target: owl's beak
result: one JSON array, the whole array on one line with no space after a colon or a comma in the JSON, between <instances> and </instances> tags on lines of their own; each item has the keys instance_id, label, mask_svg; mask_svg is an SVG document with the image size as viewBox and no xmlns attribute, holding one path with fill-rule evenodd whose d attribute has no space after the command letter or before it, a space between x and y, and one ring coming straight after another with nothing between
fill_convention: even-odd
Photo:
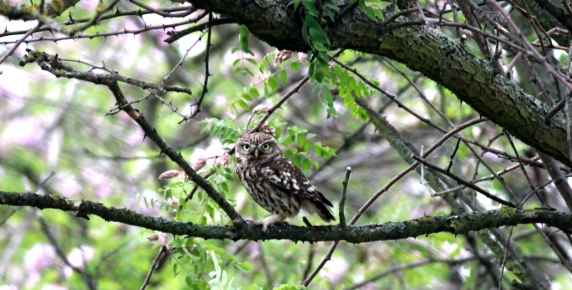
<instances>
[{"instance_id":1,"label":"owl's beak","mask_svg":"<svg viewBox=\"0 0 572 290\"><path fill-rule=\"evenodd\" d=\"M256 159L257 158L259 154L259 151L257 149L254 151L254 155Z\"/></svg>"}]
</instances>

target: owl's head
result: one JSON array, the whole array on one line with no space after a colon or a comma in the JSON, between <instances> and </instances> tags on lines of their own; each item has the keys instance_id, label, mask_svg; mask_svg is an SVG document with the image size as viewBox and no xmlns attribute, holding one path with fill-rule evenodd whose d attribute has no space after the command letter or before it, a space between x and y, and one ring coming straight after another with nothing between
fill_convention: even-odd
<instances>
[{"instance_id":1,"label":"owl's head","mask_svg":"<svg viewBox=\"0 0 572 290\"><path fill-rule=\"evenodd\" d=\"M237 162L241 163L247 161L252 162L256 162L266 160L274 157L277 155L282 155L282 152L275 138L269 135L262 133L251 133L245 135L240 138L236 145L236 149Z\"/></svg>"}]
</instances>

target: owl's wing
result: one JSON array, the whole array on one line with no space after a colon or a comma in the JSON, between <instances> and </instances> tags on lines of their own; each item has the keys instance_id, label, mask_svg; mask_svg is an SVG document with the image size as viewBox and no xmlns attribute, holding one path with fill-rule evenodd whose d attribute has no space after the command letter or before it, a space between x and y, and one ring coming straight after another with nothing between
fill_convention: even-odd
<instances>
[{"instance_id":1,"label":"owl's wing","mask_svg":"<svg viewBox=\"0 0 572 290\"><path fill-rule=\"evenodd\" d=\"M268 166L263 166L262 171L267 178L275 185L285 190L294 194L299 194L301 198L306 199L323 202L329 206L333 206L329 200L328 200L313 186L300 169L288 160L284 158L279 158L270 163Z\"/></svg>"},{"instance_id":2,"label":"owl's wing","mask_svg":"<svg viewBox=\"0 0 572 290\"><path fill-rule=\"evenodd\" d=\"M301 170L285 158L279 158L262 167L263 174L275 185L294 194L304 193L308 191L317 191L310 183Z\"/></svg>"},{"instance_id":3,"label":"owl's wing","mask_svg":"<svg viewBox=\"0 0 572 290\"><path fill-rule=\"evenodd\" d=\"M336 219L328 208L333 206L331 202L310 183L301 170L289 161L284 158L280 158L266 166L262 166L262 172L273 184L289 193L300 196L299 197L302 201L302 209L311 214L316 213L325 221L330 222Z\"/></svg>"}]
</instances>

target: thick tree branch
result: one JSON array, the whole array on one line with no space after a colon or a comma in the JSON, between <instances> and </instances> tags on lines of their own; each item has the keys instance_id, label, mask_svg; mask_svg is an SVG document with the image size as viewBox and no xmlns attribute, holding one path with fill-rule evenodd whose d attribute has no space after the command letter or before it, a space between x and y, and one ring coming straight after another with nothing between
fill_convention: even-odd
<instances>
[{"instance_id":1,"label":"thick tree branch","mask_svg":"<svg viewBox=\"0 0 572 290\"><path fill-rule=\"evenodd\" d=\"M0 0L0 14L12 20L35 20L37 17L33 14L40 10L45 9L46 16L50 17L54 17L58 16L70 7L74 6L80 0L70 0L52 1L48 3L45 7L40 8L37 4L28 5L24 5L20 4L16 5L4 0Z\"/></svg>"},{"instance_id":2,"label":"thick tree branch","mask_svg":"<svg viewBox=\"0 0 572 290\"><path fill-rule=\"evenodd\" d=\"M541 8L547 11L563 25L568 31L572 31L572 20L566 11L562 8L556 5L549 0L535 0Z\"/></svg>"},{"instance_id":3,"label":"thick tree branch","mask_svg":"<svg viewBox=\"0 0 572 290\"><path fill-rule=\"evenodd\" d=\"M303 227L288 225L276 225L263 232L260 226L249 223L242 227L238 228L230 226L203 226L187 222L180 222L158 217L151 217L137 213L131 210L106 207L99 203L88 201L74 202L58 195L40 195L33 193L17 193L0 191L0 204L15 206L28 206L43 209L55 209L77 212L77 216L84 217L91 215L98 216L107 221L111 221L169 233L176 235L185 235L207 239L255 240L281 240L306 241L310 242L343 240L353 243L361 243L384 240L393 240L424 236L434 233L445 232L456 234L464 234L470 231L478 231L482 229L533 223L543 223L567 231L572 223L572 214L543 209L529 210L521 210L509 208L452 216L444 216L426 217L407 221L344 227L338 226L325 226Z\"/></svg>"},{"instance_id":4,"label":"thick tree branch","mask_svg":"<svg viewBox=\"0 0 572 290\"><path fill-rule=\"evenodd\" d=\"M396 25L407 19L401 16L384 28L380 20L373 21L365 14L356 9L348 13L335 28L325 27L325 31L331 43L330 49L353 49L363 52L377 54L403 63L412 69L420 72L452 91L463 102L467 103L481 114L502 127L524 142L552 156L556 159L570 166L572 162L569 158L566 139L565 121L561 114L557 114L550 125L544 123L543 119L550 109L537 99L526 93L510 80L496 73L490 63L476 57L458 42L454 41L438 31L426 26ZM251 32L262 40L281 49L300 51L306 51L311 48L302 40L302 24L287 7L287 2L264 0L246 2L239 0L189 0L198 8L212 10L247 26Z\"/></svg>"}]
</instances>

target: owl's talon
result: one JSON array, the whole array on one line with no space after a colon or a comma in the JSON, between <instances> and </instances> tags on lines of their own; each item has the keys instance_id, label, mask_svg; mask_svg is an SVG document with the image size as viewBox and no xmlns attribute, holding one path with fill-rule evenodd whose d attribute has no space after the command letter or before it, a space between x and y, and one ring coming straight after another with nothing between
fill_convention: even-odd
<instances>
[{"instance_id":1,"label":"owl's talon","mask_svg":"<svg viewBox=\"0 0 572 290\"><path fill-rule=\"evenodd\" d=\"M262 231L266 231L267 230L269 225L276 223L284 222L285 217L279 214L275 215L272 215L267 217L260 221L258 220L253 220L252 223L258 225L262 225Z\"/></svg>"}]
</instances>

